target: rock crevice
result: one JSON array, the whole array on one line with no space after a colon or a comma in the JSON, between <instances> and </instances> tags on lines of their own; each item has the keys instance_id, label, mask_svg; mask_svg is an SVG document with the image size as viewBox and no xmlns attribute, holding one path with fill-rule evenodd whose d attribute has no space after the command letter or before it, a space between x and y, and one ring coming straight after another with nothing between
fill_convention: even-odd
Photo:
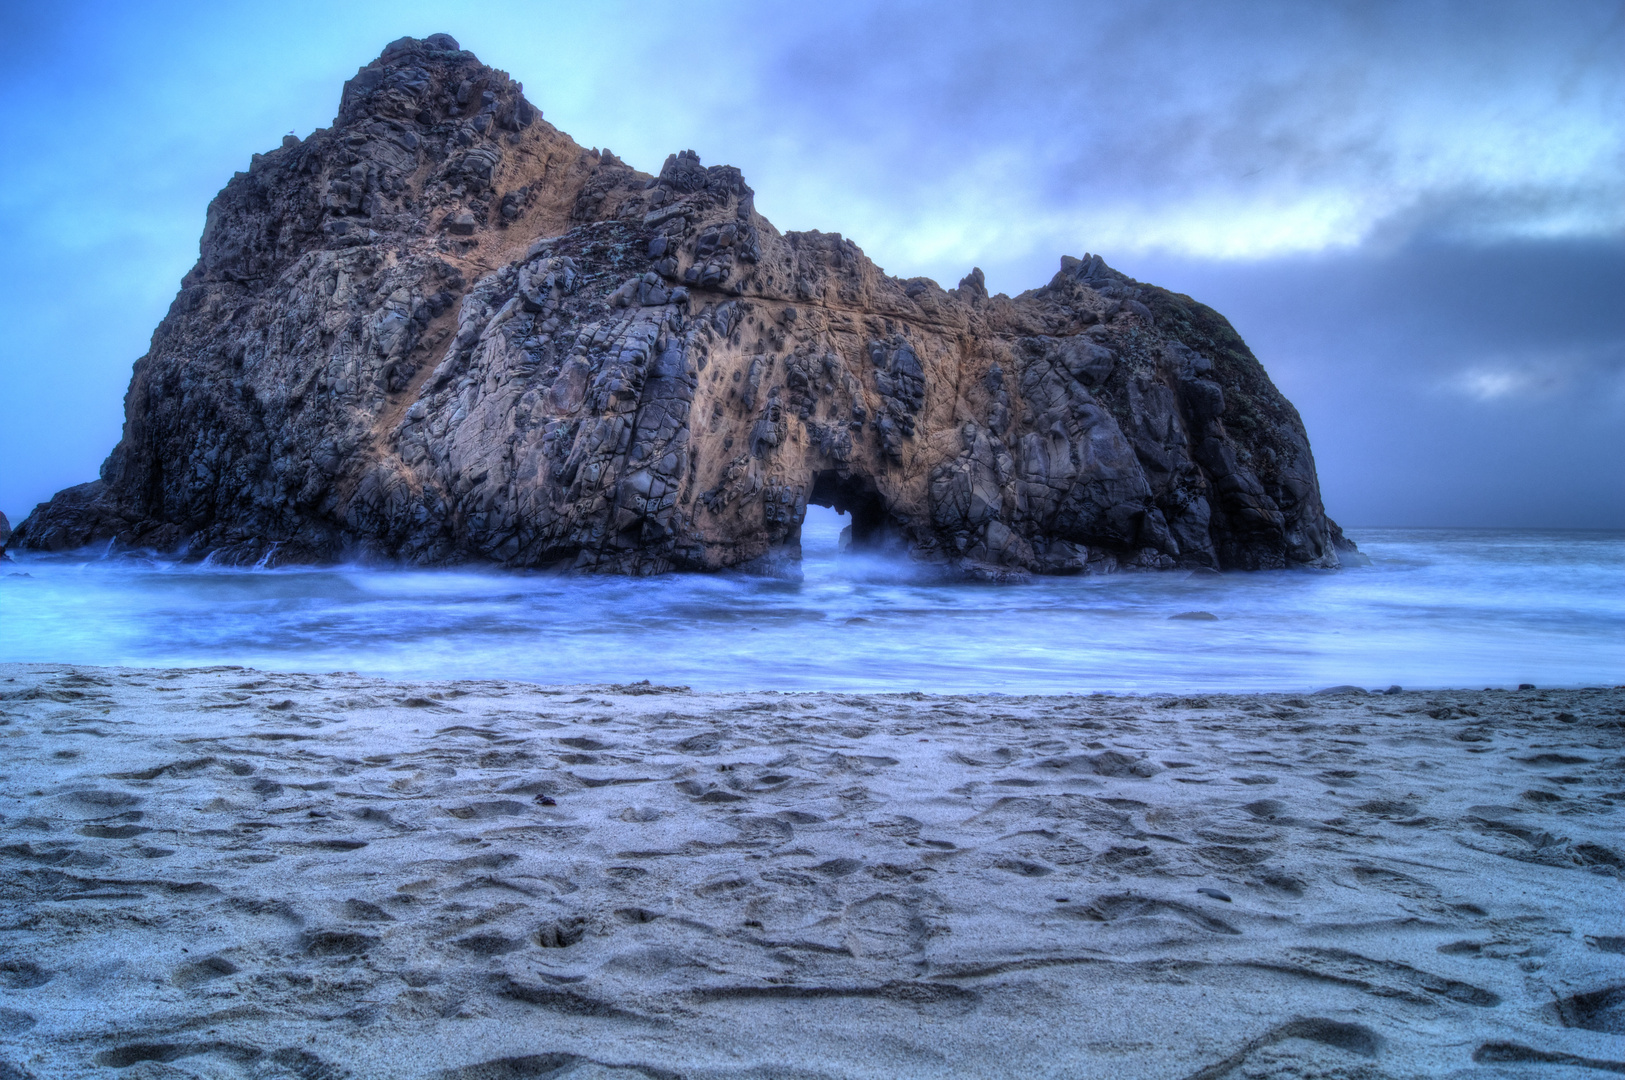
<instances>
[{"instance_id":1,"label":"rock crevice","mask_svg":"<svg viewBox=\"0 0 1625 1080\"><path fill-rule=\"evenodd\" d=\"M1096 255L1065 259L1049 284L1016 297L989 295L979 269L953 288L887 276L840 234L780 232L761 216L740 171L676 152L653 177L555 130L510 78L437 35L395 42L345 86L335 125L255 158L210 204L200 257L132 375L123 437L94 482L61 492L19 526L12 543L52 551L108 541L248 565L372 558L433 565L467 560L621 573L781 567L799 557L799 530L809 501L854 511L855 543L895 547L977 576L1185 567L1334 567L1349 546L1324 511L1303 423L1226 320L1189 298L1125 278Z\"/></svg>"}]
</instances>

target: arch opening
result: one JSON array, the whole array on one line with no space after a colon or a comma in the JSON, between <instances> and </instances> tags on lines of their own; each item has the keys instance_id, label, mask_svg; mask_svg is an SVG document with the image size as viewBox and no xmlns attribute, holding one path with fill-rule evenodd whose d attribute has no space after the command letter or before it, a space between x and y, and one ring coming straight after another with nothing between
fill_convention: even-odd
<instances>
[{"instance_id":1,"label":"arch opening","mask_svg":"<svg viewBox=\"0 0 1625 1080\"><path fill-rule=\"evenodd\" d=\"M892 545L898 535L885 503L872 477L857 473L840 474L836 469L816 471L807 501L811 505L830 507L840 514L850 516L851 551L875 551Z\"/></svg>"}]
</instances>

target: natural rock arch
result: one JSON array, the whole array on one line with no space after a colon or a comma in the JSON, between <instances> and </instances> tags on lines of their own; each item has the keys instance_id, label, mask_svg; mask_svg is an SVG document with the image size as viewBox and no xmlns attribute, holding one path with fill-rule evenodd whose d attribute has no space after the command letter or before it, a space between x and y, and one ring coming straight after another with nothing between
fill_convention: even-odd
<instances>
[{"instance_id":1,"label":"natural rock arch","mask_svg":"<svg viewBox=\"0 0 1625 1080\"><path fill-rule=\"evenodd\" d=\"M53 550L104 540L244 563L379 558L431 564L468 560L622 573L776 566L792 551L808 501L837 500L862 512L865 543L886 537L920 558L983 577L1139 568L1337 566L1344 540L1324 512L1302 422L1225 319L1190 299L1125 278L1097 256L1066 258L1050 283L1014 298L988 294L979 270L948 291L928 279L891 279L839 234L779 232L755 211L753 191L733 167L705 167L691 150L670 156L658 177L634 171L607 150L586 150L548 124L512 80L440 36L397 41L346 85L335 125L255 158L211 203L199 257L129 384L124 435L95 482L62 492L18 527L14 543Z\"/></svg>"}]
</instances>

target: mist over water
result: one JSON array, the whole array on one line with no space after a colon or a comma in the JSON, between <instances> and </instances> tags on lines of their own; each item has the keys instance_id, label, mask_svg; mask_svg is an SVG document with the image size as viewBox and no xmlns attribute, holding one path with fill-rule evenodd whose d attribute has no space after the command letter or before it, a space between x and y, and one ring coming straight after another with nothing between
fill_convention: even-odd
<instances>
[{"instance_id":1,"label":"mist over water","mask_svg":"<svg viewBox=\"0 0 1625 1080\"><path fill-rule=\"evenodd\" d=\"M645 680L715 690L743 689L1037 693L1074 692L1305 691L1347 682L1370 687L1584 686L1625 684L1625 532L1353 530L1372 566L1333 572L1119 574L1111 577L1038 579L1026 586L943 584L912 563L838 552L841 518L814 506L803 529L804 580L798 583L732 575L670 575L653 579L587 578L490 570L316 569L235 570L139 558L17 554L0 568L0 661L167 666L241 665L282 671L348 671L413 679L509 677L546 684ZM1216 620L1170 618L1190 611L1210 613Z\"/></svg>"}]
</instances>

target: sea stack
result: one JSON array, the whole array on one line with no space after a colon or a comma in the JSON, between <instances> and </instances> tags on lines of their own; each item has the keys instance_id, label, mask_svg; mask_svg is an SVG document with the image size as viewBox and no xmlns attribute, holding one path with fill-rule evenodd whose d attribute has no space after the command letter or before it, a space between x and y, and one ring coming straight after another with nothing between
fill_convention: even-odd
<instances>
[{"instance_id":1,"label":"sea stack","mask_svg":"<svg viewBox=\"0 0 1625 1080\"><path fill-rule=\"evenodd\" d=\"M633 574L732 568L779 573L794 566L808 503L851 512L854 546L903 551L947 570L991 579L1137 568L1334 568L1350 546L1325 513L1303 423L1225 318L1189 298L1124 277L1097 255L1065 259L1050 282L1015 298L989 294L977 269L948 291L929 279L887 277L852 241L832 232L780 232L761 216L740 170L676 152L653 177L554 129L514 82L442 35L396 41L345 85L335 125L257 156L210 204L198 261L132 374L123 437L94 482L62 491L18 526L14 546L58 551L104 541L244 565L372 559L432 565L467 561Z\"/></svg>"}]
</instances>

